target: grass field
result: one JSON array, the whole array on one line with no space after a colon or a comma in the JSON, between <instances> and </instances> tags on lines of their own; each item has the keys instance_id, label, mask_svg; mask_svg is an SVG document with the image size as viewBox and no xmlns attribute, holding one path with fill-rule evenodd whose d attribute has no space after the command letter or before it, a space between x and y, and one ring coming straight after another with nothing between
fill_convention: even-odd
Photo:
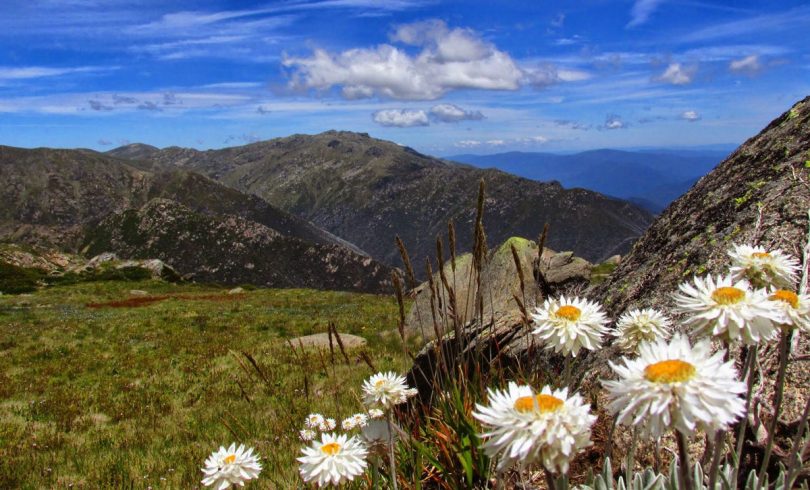
<instances>
[{"instance_id":1,"label":"grass field","mask_svg":"<svg viewBox=\"0 0 810 490\"><path fill-rule=\"evenodd\" d=\"M392 297L306 290L256 290L233 296L213 287L147 282L100 282L48 288L31 295L0 296L0 488L199 488L200 466L213 448L235 441L256 447L265 469L255 488L294 488L298 479L295 461L300 445L296 435L307 412L319 411L339 419L359 409L358 392L361 381L373 371L352 351L348 365L337 351L334 364L328 351L303 353L289 346L287 338L326 331L328 322L335 322L339 331L368 338L367 351L377 369L402 371L408 366L395 330L397 306ZM128 300L132 289L145 290L158 301L92 307L87 304ZM260 368L254 368L243 352L253 357Z\"/></svg>"}]
</instances>

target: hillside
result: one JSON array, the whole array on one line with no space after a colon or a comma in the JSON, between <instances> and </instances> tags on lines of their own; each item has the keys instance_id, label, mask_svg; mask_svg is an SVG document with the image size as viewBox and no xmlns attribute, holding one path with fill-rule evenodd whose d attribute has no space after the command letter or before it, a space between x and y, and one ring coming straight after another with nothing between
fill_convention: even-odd
<instances>
[{"instance_id":1,"label":"hillside","mask_svg":"<svg viewBox=\"0 0 810 490\"><path fill-rule=\"evenodd\" d=\"M268 277L259 277L258 272L243 270L238 274L226 267L219 267L213 262L230 260L225 252L228 246L238 247L250 237L239 237L236 230L230 230L229 239L185 244L191 249L161 248L161 258L185 273L192 273L191 266L205 263L210 273L194 276L220 282L254 282L258 284L293 285L322 288L338 284L362 284L359 289L380 291L387 280L387 269L369 258L356 247L300 218L275 208L259 197L245 194L195 173L183 170L149 171L143 168L160 168L147 161L129 161L86 150L21 149L0 146L0 168L7 184L0 191L0 239L56 247L71 252L112 251L124 257L146 250L121 240L103 242L111 248L101 251L96 229L87 237L88 230L112 215L138 210L154 199L169 199L198 218L206 220L205 230L214 229L226 222L237 218L244 221L241 231L260 228L264 234L276 237L273 250L285 252L272 261L278 268L278 272L259 267ZM338 277L343 267L356 268L359 264L367 268L368 284L355 275L343 279ZM169 221L162 220L166 230L148 229L149 234L176 233ZM309 256L329 254L331 263L321 263L321 270ZM208 259L192 261L189 250L195 248ZM293 277L299 264L301 277ZM270 249L264 248L258 254L270 254ZM375 289L368 285L375 281L379 288ZM127 235L128 239L149 238ZM139 258L154 258L140 253Z\"/></svg>"},{"instance_id":2,"label":"hillside","mask_svg":"<svg viewBox=\"0 0 810 490\"><path fill-rule=\"evenodd\" d=\"M649 151L637 152L602 149L566 155L532 152L512 152L484 155L461 154L447 158L485 168L497 168L513 174L540 181L559 181L564 187L581 187L636 202L652 212L660 212L671 202L688 190L699 178L707 173L728 154L721 151Z\"/></svg>"},{"instance_id":3,"label":"hillside","mask_svg":"<svg viewBox=\"0 0 810 490\"><path fill-rule=\"evenodd\" d=\"M197 170L243 192L258 195L277 207L297 215L355 244L376 258L390 264L399 264L399 257L393 241L395 234L403 238L420 272L425 258L434 256L436 235L446 233L448 220L456 223L459 251L467 251L471 244L471 233L478 183L483 178L487 187L485 224L491 243L499 243L513 235L536 237L546 222L550 224L549 246L558 250L572 250L578 255L594 261L626 251L651 222L652 215L634 205L582 189L564 189L557 183L541 183L495 170L484 170L448 162L423 155L411 149L356 133L330 131L316 135L297 135L238 147L206 151L177 148L164 149L149 158L155 164Z\"/></svg>"},{"instance_id":4,"label":"hillside","mask_svg":"<svg viewBox=\"0 0 810 490\"><path fill-rule=\"evenodd\" d=\"M233 285L247 283L269 287L290 287L378 292L386 290L390 277L390 269L368 257L361 256L341 246L314 244L284 234L256 222L235 215L216 215L200 213L169 199L153 199L138 210L129 210L109 216L88 232L84 249L92 256L109 250L133 259L158 258L170 264L187 279L202 282L215 282Z\"/></svg>"}]
</instances>

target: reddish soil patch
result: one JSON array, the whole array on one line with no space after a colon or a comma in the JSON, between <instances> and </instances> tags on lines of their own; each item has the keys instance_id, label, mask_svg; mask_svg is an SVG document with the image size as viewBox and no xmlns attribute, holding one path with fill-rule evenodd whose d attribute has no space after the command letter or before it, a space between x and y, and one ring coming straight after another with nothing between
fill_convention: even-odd
<instances>
[{"instance_id":1,"label":"reddish soil patch","mask_svg":"<svg viewBox=\"0 0 810 490\"><path fill-rule=\"evenodd\" d=\"M156 296L134 297L123 300L119 300L100 303L87 303L86 307L95 309L100 308L133 308L147 306L154 303L169 299L185 300L190 301L211 301L218 302L233 301L243 299L244 294L217 294L195 295L181 295L164 295Z\"/></svg>"}]
</instances>

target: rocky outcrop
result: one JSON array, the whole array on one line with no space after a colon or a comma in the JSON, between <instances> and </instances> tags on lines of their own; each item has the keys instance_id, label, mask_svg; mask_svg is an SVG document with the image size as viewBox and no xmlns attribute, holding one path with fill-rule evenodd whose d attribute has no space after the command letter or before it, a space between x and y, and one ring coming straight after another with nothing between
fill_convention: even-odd
<instances>
[{"instance_id":1,"label":"rocky outcrop","mask_svg":"<svg viewBox=\"0 0 810 490\"><path fill-rule=\"evenodd\" d=\"M153 199L139 209L127 210L109 217L88 232L84 247L89 253L114 252L119 256L135 259L157 258L172 266L187 280L235 285L247 283L270 287L298 287L375 292L388 292L391 269L369 258L341 246L316 244L288 236L262 224L232 215L215 215L199 213L174 201L166 199Z\"/></svg>"},{"instance_id":2,"label":"rocky outcrop","mask_svg":"<svg viewBox=\"0 0 810 490\"><path fill-rule=\"evenodd\" d=\"M481 276L481 288L484 292L483 317L488 319L518 316L520 312L516 297L530 310L542 299L544 293L558 295L584 289L588 284L592 267L590 263L570 252L556 252L544 247L542 257L538 258L538 245L533 241L513 236L490 253ZM457 312L450 311L448 293L446 289L431 302L431 290L427 281L412 291L415 300L406 321L406 330L411 334L419 334L425 339L435 338L436 332L432 318L436 318L440 327L439 332L445 333L456 317L460 323L465 324L478 315L474 307L477 286L472 269L472 254L465 254L456 258L455 268L449 261L444 265L444 274L453 291L457 305ZM518 255L524 279L522 290L512 250L513 246ZM432 282L442 285L441 275L436 271ZM545 284L539 285L535 280L541 276Z\"/></svg>"}]
</instances>

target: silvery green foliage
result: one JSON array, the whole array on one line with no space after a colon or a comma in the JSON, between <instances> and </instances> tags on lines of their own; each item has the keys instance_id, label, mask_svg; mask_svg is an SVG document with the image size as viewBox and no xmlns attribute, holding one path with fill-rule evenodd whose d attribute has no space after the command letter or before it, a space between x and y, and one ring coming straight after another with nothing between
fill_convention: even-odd
<instances>
[{"instance_id":1,"label":"silvery green foliage","mask_svg":"<svg viewBox=\"0 0 810 490\"><path fill-rule=\"evenodd\" d=\"M769 486L773 490L790 490L785 481L786 476L784 468L780 468L780 472L771 487L766 474L762 482L759 482L756 471L751 471L746 481L744 489L747 490L768 490ZM808 484L804 481L801 486L792 487L797 489L808 490Z\"/></svg>"},{"instance_id":2,"label":"silvery green foliage","mask_svg":"<svg viewBox=\"0 0 810 490\"><path fill-rule=\"evenodd\" d=\"M574 490L680 490L681 485L678 476L679 467L676 460L671 464L667 475L657 473L651 468L647 468L642 472L634 473L632 481L628 485L623 475L614 480L610 460L607 459L600 474L594 475L590 472L585 483L574 488ZM785 471L781 471L771 486L767 478L759 483L756 470L750 472L744 487L745 490L789 490L785 483ZM727 463L720 470L715 490L732 490L731 484L734 468ZM696 490L708 490L708 483L700 464L694 464L693 478ZM559 485L564 482L557 481L557 490L567 490L567 485ZM806 482L800 489L809 490Z\"/></svg>"}]
</instances>

